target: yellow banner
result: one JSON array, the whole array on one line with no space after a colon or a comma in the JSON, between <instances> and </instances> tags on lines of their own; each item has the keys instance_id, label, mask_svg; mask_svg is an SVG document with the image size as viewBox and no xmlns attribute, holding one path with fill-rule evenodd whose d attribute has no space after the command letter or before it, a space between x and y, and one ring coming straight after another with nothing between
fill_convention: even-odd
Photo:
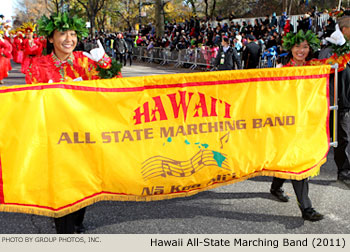
<instances>
[{"instance_id":1,"label":"yellow banner","mask_svg":"<svg viewBox=\"0 0 350 252\"><path fill-rule=\"evenodd\" d=\"M262 69L167 75L65 83L18 86L0 88L0 211L23 212L58 217L101 200L158 200L192 195L201 191L247 179L256 176L274 176L284 178L301 179L318 174L319 167L325 162L329 146L328 125L328 79L331 66L276 68Z\"/></svg>"}]
</instances>

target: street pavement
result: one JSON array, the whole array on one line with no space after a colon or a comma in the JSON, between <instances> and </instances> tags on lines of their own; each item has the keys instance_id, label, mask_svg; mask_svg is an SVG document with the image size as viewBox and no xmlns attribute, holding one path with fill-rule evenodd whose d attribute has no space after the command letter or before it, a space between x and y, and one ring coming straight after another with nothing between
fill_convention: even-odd
<instances>
[{"instance_id":1,"label":"street pavement","mask_svg":"<svg viewBox=\"0 0 350 252\"><path fill-rule=\"evenodd\" d=\"M95 234L350 234L350 220L349 216L350 202L350 195L348 186L336 180L337 173L335 164L333 160L333 149L331 148L328 155L328 162L321 167L320 175L310 179L310 191L309 195L315 209L325 215L324 219L318 222L309 222L302 219L291 183L287 181L284 186L285 190L291 199L286 203L279 202L269 193L272 177L259 177L199 193L191 197L149 202L128 202L106 201L95 203L87 208L84 224L87 229L86 233ZM0 212L0 234L54 234L55 230L52 218L27 214ZM122 69L123 77L188 72L189 69L166 67L153 64L137 63L131 66L127 66ZM9 78L5 79L5 86L25 83L23 74L19 72L20 66L14 63L14 68L11 72Z\"/></svg>"}]
</instances>

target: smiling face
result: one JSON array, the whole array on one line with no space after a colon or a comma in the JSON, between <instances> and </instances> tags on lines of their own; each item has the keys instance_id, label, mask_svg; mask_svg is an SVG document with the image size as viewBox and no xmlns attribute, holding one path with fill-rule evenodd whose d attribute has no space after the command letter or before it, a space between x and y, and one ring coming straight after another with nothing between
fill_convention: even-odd
<instances>
[{"instance_id":1,"label":"smiling face","mask_svg":"<svg viewBox=\"0 0 350 252\"><path fill-rule=\"evenodd\" d=\"M305 61L307 57L308 56L310 51L310 47L307 42L306 40L300 43L301 44L296 44L292 47L291 51L292 53L293 59L298 65L302 65Z\"/></svg>"},{"instance_id":2,"label":"smiling face","mask_svg":"<svg viewBox=\"0 0 350 252\"><path fill-rule=\"evenodd\" d=\"M30 40L34 39L33 38L33 33L32 32L28 32L27 34L26 32L26 37Z\"/></svg>"},{"instance_id":3,"label":"smiling face","mask_svg":"<svg viewBox=\"0 0 350 252\"><path fill-rule=\"evenodd\" d=\"M67 59L73 51L75 48L77 44L77 36L76 32L71 30L65 31L61 31L55 30L52 37L48 39L50 43L53 43L55 56L56 55L62 61Z\"/></svg>"}]
</instances>

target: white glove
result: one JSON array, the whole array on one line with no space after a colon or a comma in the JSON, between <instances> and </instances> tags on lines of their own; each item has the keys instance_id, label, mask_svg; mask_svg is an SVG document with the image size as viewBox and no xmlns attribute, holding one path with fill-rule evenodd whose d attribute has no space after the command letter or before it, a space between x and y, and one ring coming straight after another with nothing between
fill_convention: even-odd
<instances>
[{"instance_id":1,"label":"white glove","mask_svg":"<svg viewBox=\"0 0 350 252\"><path fill-rule=\"evenodd\" d=\"M105 51L100 41L99 39L97 42L98 48L93 49L89 52L91 53L83 52L83 56L84 55L94 61L97 62L102 59L105 53Z\"/></svg>"},{"instance_id":2,"label":"white glove","mask_svg":"<svg viewBox=\"0 0 350 252\"><path fill-rule=\"evenodd\" d=\"M340 45L340 46L344 44L345 44L346 40L345 40L344 36L340 30L338 25L337 23L335 32L332 33L331 36L326 38L327 41L331 43L336 45Z\"/></svg>"}]
</instances>

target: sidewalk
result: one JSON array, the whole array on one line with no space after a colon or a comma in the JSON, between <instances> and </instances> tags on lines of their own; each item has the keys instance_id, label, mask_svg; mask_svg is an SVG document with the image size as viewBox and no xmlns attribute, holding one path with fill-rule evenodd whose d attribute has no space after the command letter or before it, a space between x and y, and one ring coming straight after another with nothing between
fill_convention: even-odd
<instances>
[{"instance_id":1,"label":"sidewalk","mask_svg":"<svg viewBox=\"0 0 350 252\"><path fill-rule=\"evenodd\" d=\"M25 84L25 76L22 72L21 74L21 64L18 64L12 61L11 60L12 69L9 73L9 75L8 77L4 79L4 84L0 85L1 86L5 86L18 85Z\"/></svg>"}]
</instances>

